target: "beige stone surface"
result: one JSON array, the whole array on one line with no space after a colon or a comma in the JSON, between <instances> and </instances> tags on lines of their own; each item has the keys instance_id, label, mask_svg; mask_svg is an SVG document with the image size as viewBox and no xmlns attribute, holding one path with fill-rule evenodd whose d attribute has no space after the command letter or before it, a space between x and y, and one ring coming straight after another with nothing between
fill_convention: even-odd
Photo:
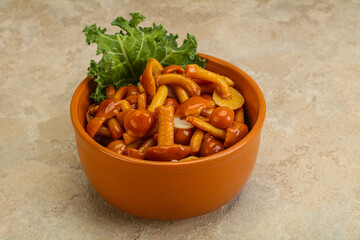
<instances>
[{"instance_id":1,"label":"beige stone surface","mask_svg":"<svg viewBox=\"0 0 360 240\"><path fill-rule=\"evenodd\" d=\"M0 207L0 239L360 239L360 24L360 2L347 0L329 1L325 0L289 1L284 0L210 1L195 0L191 1L105 1L35 0L31 1L1 0L0 5ZM95 46L87 46L82 31L85 25L95 23L114 31L110 23L117 15L125 16L132 11L139 11L148 17L145 26L154 22L161 23L171 32L177 32L182 39L189 32L197 36L200 52L224 59L240 67L256 80L263 90L267 103L267 115L257 162L251 177L242 191L229 203L218 210L197 218L180 221L154 221L138 218L121 212L104 201L89 184L80 165L69 115L69 105L72 94L85 75L90 59L95 58Z\"/></svg>"}]
</instances>

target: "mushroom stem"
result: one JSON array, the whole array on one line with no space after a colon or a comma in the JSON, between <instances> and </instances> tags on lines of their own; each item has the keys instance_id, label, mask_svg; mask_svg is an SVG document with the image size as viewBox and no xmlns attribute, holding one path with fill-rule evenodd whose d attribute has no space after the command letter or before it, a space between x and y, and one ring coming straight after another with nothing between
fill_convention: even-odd
<instances>
[{"instance_id":1,"label":"mushroom stem","mask_svg":"<svg viewBox=\"0 0 360 240\"><path fill-rule=\"evenodd\" d=\"M118 99L119 100L123 99L128 90L128 86L123 86L121 87L117 90L113 96L114 99Z\"/></svg>"},{"instance_id":2,"label":"mushroom stem","mask_svg":"<svg viewBox=\"0 0 360 240\"><path fill-rule=\"evenodd\" d=\"M226 99L230 97L232 95L231 94L228 83L227 82L223 77L218 74L215 73L204 69L200 67L196 64L190 64L186 66L185 73L186 77L192 78L195 79L199 79L204 80L215 83L219 88L222 97Z\"/></svg>"},{"instance_id":3,"label":"mushroom stem","mask_svg":"<svg viewBox=\"0 0 360 240\"><path fill-rule=\"evenodd\" d=\"M158 145L161 146L169 146L174 144L174 107L172 106L161 106L157 108L156 109L156 114L158 118L159 123L158 138Z\"/></svg>"},{"instance_id":4,"label":"mushroom stem","mask_svg":"<svg viewBox=\"0 0 360 240\"><path fill-rule=\"evenodd\" d=\"M189 96L185 89L178 85L174 84L171 84L169 85L175 94L180 103L182 103L186 101L188 98L189 100Z\"/></svg>"},{"instance_id":5,"label":"mushroom stem","mask_svg":"<svg viewBox=\"0 0 360 240\"><path fill-rule=\"evenodd\" d=\"M147 61L147 64L145 69L140 80L141 83L145 90L150 96L154 96L156 93L156 87L154 77L155 75L160 74L163 69L163 68L159 62L156 59L152 58Z\"/></svg>"},{"instance_id":6,"label":"mushroom stem","mask_svg":"<svg viewBox=\"0 0 360 240\"><path fill-rule=\"evenodd\" d=\"M190 96L199 96L201 92L201 90L199 86L192 80L180 74L169 73L167 74L156 75L155 79L157 86L169 84L171 85L173 84L178 85L182 87L188 92Z\"/></svg>"},{"instance_id":7,"label":"mushroom stem","mask_svg":"<svg viewBox=\"0 0 360 240\"><path fill-rule=\"evenodd\" d=\"M168 93L168 88L165 86L160 86L157 91L151 102L152 103L148 106L148 110L151 112L154 112L156 108L163 105L167 97Z\"/></svg>"},{"instance_id":8,"label":"mushroom stem","mask_svg":"<svg viewBox=\"0 0 360 240\"><path fill-rule=\"evenodd\" d=\"M196 127L206 132L208 132L212 135L216 137L221 139L225 139L226 135L226 131L222 129L216 127L209 123L202 120L198 118L189 116L189 117L186 118L186 120Z\"/></svg>"}]
</instances>

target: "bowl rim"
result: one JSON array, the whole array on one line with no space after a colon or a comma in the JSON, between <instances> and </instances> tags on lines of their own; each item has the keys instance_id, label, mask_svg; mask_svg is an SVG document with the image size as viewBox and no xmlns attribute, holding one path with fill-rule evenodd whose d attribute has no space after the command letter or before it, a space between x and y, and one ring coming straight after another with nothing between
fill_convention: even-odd
<instances>
[{"instance_id":1,"label":"bowl rim","mask_svg":"<svg viewBox=\"0 0 360 240\"><path fill-rule=\"evenodd\" d=\"M251 144L258 133L262 128L266 112L266 104L264 96L260 88L254 80L246 73L235 65L218 58L205 54L199 53L200 57L222 65L227 68L230 68L242 75L249 83L254 90L259 101L259 110L256 122L248 134L244 138L234 145L220 152L191 161L176 162L166 161L155 161L138 159L118 154L110 150L98 143L92 138L88 134L82 126L79 120L77 112L77 108L79 101L80 93L88 86L88 82L91 80L88 75L77 87L72 97L70 105L70 114L74 130L78 133L81 138L103 154L109 155L113 159L120 160L129 164L143 165L153 167L179 167L181 166L188 167L201 164L210 164L216 161L223 163L228 161L223 159L223 157L234 151L245 151ZM118 165L121 161L111 161L113 164Z\"/></svg>"}]
</instances>

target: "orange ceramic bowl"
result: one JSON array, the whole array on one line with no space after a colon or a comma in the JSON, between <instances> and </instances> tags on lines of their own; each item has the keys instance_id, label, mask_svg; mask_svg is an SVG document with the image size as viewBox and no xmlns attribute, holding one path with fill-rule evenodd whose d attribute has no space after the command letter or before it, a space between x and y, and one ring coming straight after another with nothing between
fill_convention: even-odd
<instances>
[{"instance_id":1,"label":"orange ceramic bowl","mask_svg":"<svg viewBox=\"0 0 360 240\"><path fill-rule=\"evenodd\" d=\"M260 142L261 132L266 110L264 96L255 81L244 72L235 66L227 62L201 53L201 57L206 59L207 63L206 68L210 70L229 77L235 82L235 87L241 92L245 99L245 111L247 123L250 128L248 135L235 145L221 152L197 160L185 162L160 162L135 159L130 157L119 155L100 145L85 132L85 114L90 103L89 95L95 88L94 82L86 77L75 91L71 103L71 117L75 132L77 147L82 166L90 182L97 192L108 202L122 211L145 218L166 220L192 218L213 211L230 201L243 188L251 173L256 160Z\"/></svg>"}]
</instances>

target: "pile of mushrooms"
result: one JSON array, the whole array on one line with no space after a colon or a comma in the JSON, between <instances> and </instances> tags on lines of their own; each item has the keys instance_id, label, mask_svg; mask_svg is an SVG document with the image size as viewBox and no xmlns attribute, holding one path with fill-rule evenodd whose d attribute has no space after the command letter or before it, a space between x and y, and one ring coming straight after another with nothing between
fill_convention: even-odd
<instances>
[{"instance_id":1,"label":"pile of mushrooms","mask_svg":"<svg viewBox=\"0 0 360 240\"><path fill-rule=\"evenodd\" d=\"M216 153L234 145L247 135L248 131L243 110L244 98L234 87L234 82L228 78L202 68L195 64L187 65L185 69L177 65L168 66L164 68L156 59L149 59L142 75L138 86L133 85L123 86L116 90L113 85L106 88L106 99L98 105L94 104L89 107L86 116L87 123L86 130L91 137L114 152L135 158L160 161L169 161L173 160L188 161Z\"/></svg>"}]
</instances>

